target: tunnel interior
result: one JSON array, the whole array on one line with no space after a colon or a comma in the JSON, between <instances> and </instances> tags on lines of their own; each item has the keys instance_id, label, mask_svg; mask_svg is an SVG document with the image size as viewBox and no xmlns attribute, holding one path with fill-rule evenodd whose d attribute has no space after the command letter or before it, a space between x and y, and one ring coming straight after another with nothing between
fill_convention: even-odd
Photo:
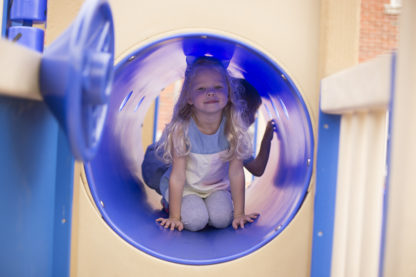
<instances>
[{"instance_id":1,"label":"tunnel interior","mask_svg":"<svg viewBox=\"0 0 416 277\"><path fill-rule=\"evenodd\" d=\"M301 94L288 74L272 59L253 47L235 39L213 34L194 33L169 36L136 49L115 65L114 80L107 118L97 155L94 159L83 165L91 194L102 217L119 236L135 247L155 257L176 263L198 265L226 262L249 254L271 241L286 228L300 208L308 191L313 167L313 131L308 111ZM228 69L232 76L245 79L257 89L261 96L263 103L260 110L266 120L275 119L277 123L278 133L273 140L268 163L264 175L253 180L246 193L246 212L259 212L260 216L256 222L236 231L231 227L224 229L207 228L199 232L165 230L154 222L156 218L167 215L161 209L160 196L146 187L141 180L141 165L145 147L142 142L143 122L149 108L163 89L170 84L183 78L187 56L205 56L203 55L229 61Z\"/></svg>"}]
</instances>

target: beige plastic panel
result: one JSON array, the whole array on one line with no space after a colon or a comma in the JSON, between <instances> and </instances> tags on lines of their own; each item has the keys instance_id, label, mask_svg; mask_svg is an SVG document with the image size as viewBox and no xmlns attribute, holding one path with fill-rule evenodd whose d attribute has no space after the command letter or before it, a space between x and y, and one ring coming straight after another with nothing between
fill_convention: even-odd
<instances>
[{"instance_id":1,"label":"beige plastic panel","mask_svg":"<svg viewBox=\"0 0 416 277\"><path fill-rule=\"evenodd\" d=\"M301 92L311 115L313 126L316 126L319 87L318 68L320 29L320 1L285 1L281 0L271 1L223 0L203 1L139 1L115 0L111 2L114 17L116 36L116 59L119 60L138 47L167 35L185 32L203 30L236 38L255 47L271 57L290 75ZM102 219L88 196L88 186L81 183L79 174L80 170L78 163L75 175L71 269L71 276L216 276L309 276L313 213L313 196L314 180L311 184L312 190L306 199L300 211L292 222L279 236L256 252L242 258L222 264L205 266L188 266L171 263L152 257L128 244L112 231ZM82 1L49 0L48 7L47 43L50 43L75 17Z\"/></svg>"},{"instance_id":2,"label":"beige plastic panel","mask_svg":"<svg viewBox=\"0 0 416 277\"><path fill-rule=\"evenodd\" d=\"M416 203L415 199L416 191L415 179L416 165L415 159L416 155L416 108L416 43L415 39L416 29L416 1L410 0L404 0L400 25L400 39L397 60L397 69L396 88L394 96L394 108L391 159L391 165L387 221L384 269L384 277L391 277L399 276L404 277L411 277L416 276L416 218L415 214L416 208Z\"/></svg>"},{"instance_id":3,"label":"beige plastic panel","mask_svg":"<svg viewBox=\"0 0 416 277\"><path fill-rule=\"evenodd\" d=\"M42 100L39 87L39 73L41 57L41 54L37 52L20 45L13 43L6 39L0 38L0 95L36 100Z\"/></svg>"},{"instance_id":4,"label":"beige plastic panel","mask_svg":"<svg viewBox=\"0 0 416 277\"><path fill-rule=\"evenodd\" d=\"M360 10L361 0L321 0L321 21L320 26L321 30L320 35L319 61L320 65L318 69L320 79L350 67L358 64L359 48L360 18Z\"/></svg>"},{"instance_id":5,"label":"beige plastic panel","mask_svg":"<svg viewBox=\"0 0 416 277\"><path fill-rule=\"evenodd\" d=\"M383 201L386 173L387 113L386 109L367 112L358 112L342 115L339 148L338 173L336 195L336 204L334 228L332 256L331 276L343 277L366 276L378 276L379 262L381 246L381 237L383 214Z\"/></svg>"},{"instance_id":6,"label":"beige plastic panel","mask_svg":"<svg viewBox=\"0 0 416 277\"><path fill-rule=\"evenodd\" d=\"M326 113L336 114L362 112L373 110L387 110L390 99L391 67L392 54L380 55L374 59L331 75L321 80L321 110Z\"/></svg>"},{"instance_id":7,"label":"beige plastic panel","mask_svg":"<svg viewBox=\"0 0 416 277\"><path fill-rule=\"evenodd\" d=\"M313 202L309 196L303 207L292 223L274 240L259 250L245 257L229 262L215 265L203 266L190 266L171 263L158 259L138 250L116 235L101 218L92 205L82 185L75 186L75 192L77 204L73 211L79 214L73 223L75 228L72 238L71 276L156 276L209 276L309 276L310 261L309 263L310 235L311 231Z\"/></svg>"}]
</instances>

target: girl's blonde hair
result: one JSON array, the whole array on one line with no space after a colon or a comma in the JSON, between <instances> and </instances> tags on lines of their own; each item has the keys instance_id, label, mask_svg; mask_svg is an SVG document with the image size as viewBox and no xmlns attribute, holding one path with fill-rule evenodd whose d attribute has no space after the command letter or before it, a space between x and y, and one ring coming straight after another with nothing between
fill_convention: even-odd
<instances>
[{"instance_id":1,"label":"girl's blonde hair","mask_svg":"<svg viewBox=\"0 0 416 277\"><path fill-rule=\"evenodd\" d=\"M189 123L192 115L192 106L188 102L190 91L191 82L196 74L196 69L202 67L210 67L224 75L228 86L228 96L229 100L223 111L226 120L225 125L225 135L229 143L229 148L226 154L222 158L225 160L230 160L236 158L243 160L250 156L252 147L250 138L247 132L247 124L243 117L247 110L246 102L241 97L241 90L242 88L237 79L231 78L226 68L219 60L209 57L200 57L187 67L180 95L175 105L171 121L167 124L157 145L156 153L160 153L163 159L167 163L172 162L174 155L179 157L188 155L191 147L188 132Z\"/></svg>"}]
</instances>

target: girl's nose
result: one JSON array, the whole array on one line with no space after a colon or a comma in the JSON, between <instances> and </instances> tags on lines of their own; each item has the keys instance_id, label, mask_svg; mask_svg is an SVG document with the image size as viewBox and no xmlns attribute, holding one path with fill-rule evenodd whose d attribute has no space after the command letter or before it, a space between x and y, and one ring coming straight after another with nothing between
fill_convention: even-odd
<instances>
[{"instance_id":1,"label":"girl's nose","mask_svg":"<svg viewBox=\"0 0 416 277\"><path fill-rule=\"evenodd\" d=\"M215 95L216 91L215 93L215 88L208 88L206 92L207 97L208 96L212 96Z\"/></svg>"}]
</instances>

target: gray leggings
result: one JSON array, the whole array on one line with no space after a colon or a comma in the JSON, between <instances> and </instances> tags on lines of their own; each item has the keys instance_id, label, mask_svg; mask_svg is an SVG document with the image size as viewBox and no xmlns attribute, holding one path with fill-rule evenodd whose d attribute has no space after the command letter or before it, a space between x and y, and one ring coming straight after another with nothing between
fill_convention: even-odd
<instances>
[{"instance_id":1,"label":"gray leggings","mask_svg":"<svg viewBox=\"0 0 416 277\"><path fill-rule=\"evenodd\" d=\"M233 205L230 192L228 191L222 190L213 192L211 195L204 199L194 194L184 196L182 200L181 213L181 219L184 225L184 228L191 231L198 231L203 229L208 224L216 228L226 228L231 224L233 217Z\"/></svg>"}]
</instances>

